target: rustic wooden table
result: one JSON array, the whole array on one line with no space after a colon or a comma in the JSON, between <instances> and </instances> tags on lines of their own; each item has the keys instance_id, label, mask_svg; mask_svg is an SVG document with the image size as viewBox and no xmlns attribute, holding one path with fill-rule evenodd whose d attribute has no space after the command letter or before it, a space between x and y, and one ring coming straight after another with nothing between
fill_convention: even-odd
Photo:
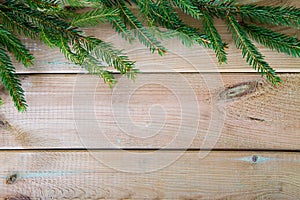
<instances>
[{"instance_id":1,"label":"rustic wooden table","mask_svg":"<svg viewBox=\"0 0 300 200\"><path fill-rule=\"evenodd\" d=\"M86 29L89 34L111 41L118 47L127 49L130 58L137 61L137 66L141 71L134 83L121 78L115 88L111 89L96 78L67 62L56 49L50 49L39 43L24 39L37 58L34 68L25 69L18 65L18 69L29 106L27 113L18 113L11 102L8 94L1 89L1 96L5 103L0 109L0 177L0 199L9 199L294 199L300 199L300 60L271 51L262 46L258 46L271 65L279 72L284 82L281 86L273 87L257 74L241 57L240 53L236 50L224 24L217 22L218 28L230 46L228 64L219 67L212 51L199 48L188 49L175 42L165 43L169 48L169 53L161 59L158 55L152 55L143 47L139 45L130 46L106 26ZM286 33L299 36L299 30L281 29ZM299 1L293 0L295 5L300 6Z\"/></svg>"}]
</instances>

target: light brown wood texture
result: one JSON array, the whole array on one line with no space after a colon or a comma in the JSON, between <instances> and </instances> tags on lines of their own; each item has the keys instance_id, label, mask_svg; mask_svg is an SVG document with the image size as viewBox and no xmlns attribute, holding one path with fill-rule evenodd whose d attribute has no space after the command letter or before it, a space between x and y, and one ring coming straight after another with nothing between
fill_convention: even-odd
<instances>
[{"instance_id":1,"label":"light brown wood texture","mask_svg":"<svg viewBox=\"0 0 300 200\"><path fill-rule=\"evenodd\" d=\"M244 74L177 73L164 74L140 74L134 82L122 77L112 90L95 76L85 75L39 75L21 76L29 107L27 113L18 113L14 107L7 93L2 92L1 96L5 103L1 108L0 145L2 149L27 148L158 148L183 149L187 148L242 149L281 149L300 150L300 131L300 74L281 74L284 84L275 88L258 75Z\"/></svg>"},{"instance_id":2,"label":"light brown wood texture","mask_svg":"<svg viewBox=\"0 0 300 200\"><path fill-rule=\"evenodd\" d=\"M1 162L0 171L1 180L0 185L0 198L7 199L15 197L31 199L187 199L203 199L234 200L247 199L258 200L262 199L283 200L296 200L300 195L300 157L299 153L253 152L211 152L204 157L199 157L199 151L189 151L185 153L174 151L147 153L152 156L140 158L146 152L138 151L134 152L118 151L92 151L88 152L64 151L50 151L46 152L34 151L0 151L0 158ZM168 163L161 159L163 155L165 159L179 157L173 162Z\"/></svg>"},{"instance_id":3,"label":"light brown wood texture","mask_svg":"<svg viewBox=\"0 0 300 200\"><path fill-rule=\"evenodd\" d=\"M26 45L36 57L35 66L27 69L14 62L21 79L29 107L27 113L18 113L13 105L8 93L1 86L0 95L4 102L0 109L0 199L6 200L91 199L171 199L194 200L300 200L300 59L271 51L261 45L257 45L268 61L279 73L285 84L275 87L270 85L253 70L242 58L240 52L234 46L232 38L223 22L216 19L216 25L223 38L229 44L228 55L228 64L219 66L213 51L199 47L187 48L175 40L163 41L169 52L163 57L150 53L148 49L138 43L128 44L107 25L85 29L86 33L113 43L118 48L125 49L131 60L135 60L137 68L142 71L134 83L116 74L119 83L111 89L95 76L86 75L86 71L75 66L63 58L58 49L50 49L42 43L23 38ZM242 3L256 2L262 5L270 5L274 3L287 3L287 0L241 0ZM276 28L274 29L299 38L299 29ZM185 17L186 22L194 26L201 26L200 22ZM300 7L300 0L291 0L290 4Z\"/></svg>"}]
</instances>

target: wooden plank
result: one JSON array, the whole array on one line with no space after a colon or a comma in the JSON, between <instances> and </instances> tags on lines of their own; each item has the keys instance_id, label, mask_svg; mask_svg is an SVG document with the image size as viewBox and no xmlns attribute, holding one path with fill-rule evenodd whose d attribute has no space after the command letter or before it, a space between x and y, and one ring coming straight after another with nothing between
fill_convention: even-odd
<instances>
[{"instance_id":1,"label":"wooden plank","mask_svg":"<svg viewBox=\"0 0 300 200\"><path fill-rule=\"evenodd\" d=\"M137 42L130 45L114 32L109 25L105 24L95 27L83 29L86 33L112 43L118 48L123 49L129 55L130 59L136 61L137 68L144 72L214 72L217 70L220 72L252 72L254 71L245 61L242 57L240 51L236 49L231 36L227 30L227 26L220 20L216 20L216 26L223 38L225 42L229 44L228 55L228 64L218 65L214 51L198 47L188 48L183 46L179 41L175 40L164 41L163 43L169 49L168 53L162 57L156 54L151 54L149 50ZM86 71L74 65L65 59L58 49L51 49L40 42L33 41L27 38L22 38L26 45L36 57L35 63L34 67L26 68L15 62L18 73L86 73ZM300 72L300 59L289 56L272 51L261 45L257 45L260 50L265 56L270 65L279 72ZM279 27L274 29L299 38L299 30ZM196 27L201 27L200 22L184 16L184 20L188 23ZM258 1L263 4L270 5L274 3L273 1ZM300 6L299 1L292 1L292 5ZM276 1L281 3L283 1Z\"/></svg>"},{"instance_id":2,"label":"wooden plank","mask_svg":"<svg viewBox=\"0 0 300 200\"><path fill-rule=\"evenodd\" d=\"M299 134L300 126L300 74L281 74L285 84L275 87L270 85L257 75L245 74L221 74L172 73L168 74L140 74L134 83L124 78L119 79L119 83L112 90L95 76L85 75L40 75L22 76L23 84L30 109L25 113L18 113L14 107L7 93L2 91L1 96L5 103L0 109L0 134L0 149L37 148L158 148L184 149L188 148L241 149L300 149L300 138Z\"/></svg>"},{"instance_id":3,"label":"wooden plank","mask_svg":"<svg viewBox=\"0 0 300 200\"><path fill-rule=\"evenodd\" d=\"M145 152L136 151L132 152L120 151L69 152L59 151L46 152L30 151L19 152L11 151L0 151L0 158L1 162L0 171L1 180L0 185L0 198L5 199L22 196L27 199L214 199L223 200L227 199L234 200L243 199L247 200L260 199L300 199L300 153L260 152L212 152L203 158L199 157L199 152L185 152L169 151L150 153L151 157L144 156ZM176 157L181 154L173 163L166 163L162 158Z\"/></svg>"},{"instance_id":4,"label":"wooden plank","mask_svg":"<svg viewBox=\"0 0 300 200\"><path fill-rule=\"evenodd\" d=\"M131 45L126 42L119 36L115 34L111 28L105 25L97 28L90 28L87 32L92 35L113 43L117 47L125 50L131 60L136 61L137 68L144 72L198 72L215 72L217 70L221 72L252 72L254 71L245 61L242 57L240 51L235 48L230 35L226 33L227 27L220 22L218 26L225 40L231 46L228 50L228 64L219 65L213 51L200 47L195 46L192 48L188 48L184 46L177 40L171 40L164 42L169 51L166 55L161 57L155 53L151 54L147 48L137 42ZM58 49L51 49L39 42L38 43L28 39L23 39L25 43L31 51L36 57L34 66L30 68L25 68L18 63L14 62L17 68L18 73L85 73L86 71L79 67L74 65L64 58ZM271 66L279 72L299 72L300 59L275 52L267 49L261 45L257 45ZM291 34L299 34L299 31L289 29ZM213 64L214 68L209 67Z\"/></svg>"}]
</instances>

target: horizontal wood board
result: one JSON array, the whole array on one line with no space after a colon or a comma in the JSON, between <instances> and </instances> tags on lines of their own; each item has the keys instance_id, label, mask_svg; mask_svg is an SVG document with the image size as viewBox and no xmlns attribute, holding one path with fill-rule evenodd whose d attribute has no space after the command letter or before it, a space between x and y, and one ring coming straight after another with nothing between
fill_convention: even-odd
<instances>
[{"instance_id":1,"label":"horizontal wood board","mask_svg":"<svg viewBox=\"0 0 300 200\"><path fill-rule=\"evenodd\" d=\"M126 151L79 151L50 151L46 152L40 151L0 151L1 164L0 169L0 199L6 199L50 199L187 199L203 199L234 200L245 199L258 200L262 199L283 200L294 200L300 197L300 157L299 153L257 152L211 152L203 157L196 151L181 152L173 151L148 153L141 151L130 152ZM173 162L167 163L166 159L174 157L178 158ZM151 154L148 156L141 156L144 154Z\"/></svg>"},{"instance_id":2,"label":"horizontal wood board","mask_svg":"<svg viewBox=\"0 0 300 200\"><path fill-rule=\"evenodd\" d=\"M168 49L168 53L162 57L156 54L158 53L151 54L147 48L137 42L130 44L125 41L107 24L103 24L96 27L91 27L83 29L87 35L94 36L108 42L112 42L117 48L124 49L131 60L136 61L136 67L143 72L217 72L252 72L254 71L246 62L242 57L240 50L236 49L231 36L227 30L227 26L220 20L216 20L216 26L225 42L228 43L229 49L227 49L228 57L228 64L219 65L213 51L196 46L189 48L183 46L180 41L174 40L163 41L163 43ZM71 63L65 59L58 49L51 49L40 42L31 40L27 38L23 38L24 43L36 57L34 66L30 68L25 68L20 64L14 62L17 68L17 73L86 73L85 70ZM278 53L268 49L261 45L257 44L258 47L265 56L270 65L279 72L300 72L300 59ZM277 27L276 30L299 38L299 30L283 27ZM242 1L242 3L257 3L261 5L283 4L283 1ZM201 23L184 15L184 20L188 23L196 27L201 27ZM300 8L299 0L294 0L289 3Z\"/></svg>"},{"instance_id":3,"label":"horizontal wood board","mask_svg":"<svg viewBox=\"0 0 300 200\"><path fill-rule=\"evenodd\" d=\"M1 91L1 97L4 101L4 105L0 109L0 134L0 149L53 148L138 148L194 149L277 149L300 150L300 131L300 74L281 74L284 84L275 88L259 76L254 74L176 73L162 74L140 74L134 83L122 77L112 90L95 76L85 75L39 75L21 76L22 81L29 107L27 113L18 113L14 107L7 92Z\"/></svg>"}]
</instances>

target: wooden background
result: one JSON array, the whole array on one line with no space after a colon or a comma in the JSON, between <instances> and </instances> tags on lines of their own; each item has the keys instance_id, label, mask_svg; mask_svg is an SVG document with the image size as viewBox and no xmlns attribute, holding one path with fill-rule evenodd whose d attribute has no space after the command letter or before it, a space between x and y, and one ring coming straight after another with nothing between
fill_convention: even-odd
<instances>
[{"instance_id":1,"label":"wooden background","mask_svg":"<svg viewBox=\"0 0 300 200\"><path fill-rule=\"evenodd\" d=\"M117 75L119 82L112 90L100 80L87 74L64 59L57 49L49 49L45 45L23 38L36 57L35 67L26 69L16 63L25 90L29 108L26 113L17 113L7 93L1 88L1 97L5 103L0 109L0 177L0 199L220 199L300 199L300 60L274 52L259 46L269 62L279 73L285 84L277 87L271 86L248 66L234 47L231 37L227 34L225 25L217 21L218 28L230 46L228 64L218 66L213 52L200 48L185 49L178 41L165 42L170 52L162 58L138 44L130 45L125 42L106 25L87 29L87 33L112 42L118 47L126 49L131 59L137 61L137 66L142 72L133 83ZM299 31L283 28L279 30L299 37ZM299 1L295 0L291 3L300 7Z\"/></svg>"}]
</instances>

